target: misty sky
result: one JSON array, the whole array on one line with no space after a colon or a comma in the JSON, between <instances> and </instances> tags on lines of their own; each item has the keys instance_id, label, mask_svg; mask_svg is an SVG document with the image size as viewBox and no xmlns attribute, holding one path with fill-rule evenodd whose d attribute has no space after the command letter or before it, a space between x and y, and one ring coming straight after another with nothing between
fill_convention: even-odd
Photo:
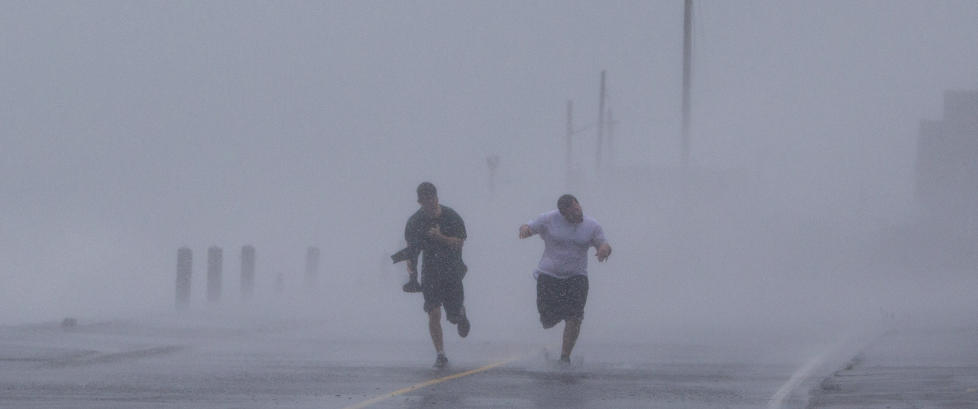
<instances>
[{"instance_id":1,"label":"misty sky","mask_svg":"<svg viewBox=\"0 0 978 409\"><path fill-rule=\"evenodd\" d=\"M663 1L467 1L263 2L241 1L4 1L0 22L0 322L51 318L79 311L91 313L139 305L170 306L176 248L194 247L199 279L206 246L221 245L232 260L242 244L255 244L265 285L276 272L296 278L307 245L323 247L325 271L373 272L400 243L404 220L415 210L414 187L424 179L438 184L443 202L461 211L474 242L465 252L478 265L492 251L517 255L521 263L493 274L527 276L539 254L538 244L515 243L516 226L551 207L561 191L566 100L574 100L577 128L596 123L599 72L607 71L609 102L615 121L615 164L656 169L678 164L683 1ZM912 214L912 180L918 121L939 118L945 89L978 89L978 1L697 1L695 5L692 150L695 166L710 169L745 169L765 175L788 208L805 202L811 214L867 200L883 223L899 223ZM606 225L611 241L641 252L641 231L656 227L654 213L650 225ZM578 134L575 163L590 170L596 138L593 130ZM485 157L501 156L497 197L488 196ZM586 201L585 212L616 222L612 199ZM620 265L638 266L619 250Z\"/></svg>"}]
</instances>

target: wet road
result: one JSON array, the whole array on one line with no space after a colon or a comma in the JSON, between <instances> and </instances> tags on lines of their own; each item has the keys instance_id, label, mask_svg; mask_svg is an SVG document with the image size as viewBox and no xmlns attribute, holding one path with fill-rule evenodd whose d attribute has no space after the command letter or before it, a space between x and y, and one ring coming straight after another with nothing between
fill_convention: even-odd
<instances>
[{"instance_id":1,"label":"wet road","mask_svg":"<svg viewBox=\"0 0 978 409\"><path fill-rule=\"evenodd\" d=\"M827 345L762 338L746 342L650 342L634 343L582 342L575 352L575 363L568 368L554 364L551 356L557 345L454 339L447 341L451 366L441 370L430 368L434 357L429 344L423 338L404 341L333 336L308 324L265 324L242 328L129 321L89 324L66 330L55 324L0 328L0 408L551 408L790 408L805 407L811 387L822 379L818 367L831 372L833 363L824 360L811 364Z\"/></svg>"},{"instance_id":2,"label":"wet road","mask_svg":"<svg viewBox=\"0 0 978 409\"><path fill-rule=\"evenodd\" d=\"M811 391L809 409L909 409L918 408L969 409L978 408L978 331L973 321L969 325L954 327L906 328L888 331L876 338L839 370L823 380L818 386Z\"/></svg>"}]
</instances>

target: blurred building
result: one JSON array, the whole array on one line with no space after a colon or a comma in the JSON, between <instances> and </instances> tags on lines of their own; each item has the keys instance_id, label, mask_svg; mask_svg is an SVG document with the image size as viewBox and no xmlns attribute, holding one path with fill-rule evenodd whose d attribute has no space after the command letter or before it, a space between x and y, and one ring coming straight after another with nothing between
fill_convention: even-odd
<instances>
[{"instance_id":1,"label":"blurred building","mask_svg":"<svg viewBox=\"0 0 978 409\"><path fill-rule=\"evenodd\" d=\"M943 118L939 120L925 120L921 122L917 153L915 194L921 213L921 221L936 231L959 237L973 237L978 230L978 90L946 91L944 97Z\"/></svg>"}]
</instances>

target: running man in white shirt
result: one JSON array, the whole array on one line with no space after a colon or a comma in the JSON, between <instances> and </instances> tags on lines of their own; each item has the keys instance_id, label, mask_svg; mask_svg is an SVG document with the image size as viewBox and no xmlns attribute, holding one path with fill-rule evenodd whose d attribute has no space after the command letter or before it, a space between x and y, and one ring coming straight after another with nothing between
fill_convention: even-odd
<instances>
[{"instance_id":1,"label":"running man in white shirt","mask_svg":"<svg viewBox=\"0 0 978 409\"><path fill-rule=\"evenodd\" d=\"M610 255L612 251L604 236L603 230L596 220L584 216L582 208L576 198L568 193L559 198L556 210L545 213L526 224L520 226L519 233L520 240L538 234L544 240L545 248L540 262L533 275L537 282L537 304L541 322L545 329L551 328L561 321L565 321L560 362L566 364L570 363L570 356L579 334L588 292L587 263L587 252L590 246L597 249L596 256L599 262L605 261Z\"/></svg>"}]
</instances>

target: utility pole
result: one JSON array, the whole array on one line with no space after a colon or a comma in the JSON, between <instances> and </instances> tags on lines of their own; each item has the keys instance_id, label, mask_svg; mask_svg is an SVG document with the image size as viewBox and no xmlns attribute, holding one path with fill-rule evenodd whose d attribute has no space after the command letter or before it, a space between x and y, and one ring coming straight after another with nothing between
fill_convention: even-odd
<instances>
[{"instance_id":1,"label":"utility pole","mask_svg":"<svg viewBox=\"0 0 978 409\"><path fill-rule=\"evenodd\" d=\"M599 100L599 114L597 128L597 139L596 162L596 171L601 168L602 147L603 141L603 133L605 125L604 123L606 90L605 86L606 82L606 74L604 69L601 72Z\"/></svg>"},{"instance_id":2,"label":"utility pole","mask_svg":"<svg viewBox=\"0 0 978 409\"><path fill-rule=\"evenodd\" d=\"M566 145L565 168L565 174L567 189L570 190L572 186L572 169L573 165L572 148L572 137L574 132L573 123L573 100L567 100L566 109Z\"/></svg>"},{"instance_id":3,"label":"utility pole","mask_svg":"<svg viewBox=\"0 0 978 409\"><path fill-rule=\"evenodd\" d=\"M685 0L684 21L683 50L683 64L682 117L681 162L683 168L687 168L689 164L690 152L690 139L689 135L690 119L690 97L691 75L691 50L692 0Z\"/></svg>"},{"instance_id":4,"label":"utility pole","mask_svg":"<svg viewBox=\"0 0 978 409\"><path fill-rule=\"evenodd\" d=\"M610 167L614 168L615 164L615 151L614 146L615 132L614 132L616 123L613 118L613 111L609 108L607 113L608 141L608 154L609 158L608 162Z\"/></svg>"}]
</instances>

